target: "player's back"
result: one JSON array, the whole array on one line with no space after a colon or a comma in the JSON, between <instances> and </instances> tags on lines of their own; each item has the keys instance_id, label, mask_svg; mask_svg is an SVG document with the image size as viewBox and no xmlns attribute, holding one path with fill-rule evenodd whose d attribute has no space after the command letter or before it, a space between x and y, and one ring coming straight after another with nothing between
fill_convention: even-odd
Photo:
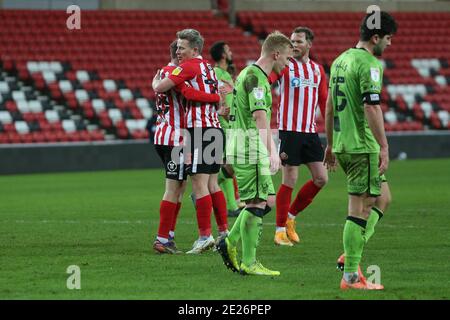
<instances>
[{"instance_id":1,"label":"player's back","mask_svg":"<svg viewBox=\"0 0 450 320\"><path fill-rule=\"evenodd\" d=\"M379 152L379 147L368 125L364 110L364 104L371 96L380 94L382 81L382 67L380 62L370 53L366 49L352 48L344 52L333 62L330 73L330 85L332 100L334 108L334 135L333 152L361 153L370 153Z\"/></svg>"},{"instance_id":2,"label":"player's back","mask_svg":"<svg viewBox=\"0 0 450 320\"><path fill-rule=\"evenodd\" d=\"M267 111L267 117L270 121L271 113L271 108L267 108L267 106L271 106L272 102L271 89L267 76L257 65L252 65L243 69L236 80L233 96L232 110L230 110L230 119L232 128L247 130L252 129L256 129L256 123L253 117L253 112L260 109Z\"/></svg>"},{"instance_id":3,"label":"player's back","mask_svg":"<svg viewBox=\"0 0 450 320\"><path fill-rule=\"evenodd\" d=\"M156 100L157 118L155 135L154 139L154 143L160 145L179 146L182 142L182 136L181 129L185 128L184 119L184 100L182 96L174 90L170 90L166 93L157 93ZM162 69L161 74L161 78L166 78L176 67L174 64L169 64Z\"/></svg>"},{"instance_id":4,"label":"player's back","mask_svg":"<svg viewBox=\"0 0 450 320\"><path fill-rule=\"evenodd\" d=\"M243 69L236 80L234 92L232 107L230 111L230 132L227 137L229 142L227 145L227 155L239 155L238 158L244 156L247 160L250 158L254 160L267 156L267 151L262 146L253 113L258 110L262 110L266 112L267 119L270 121L272 99L270 86L267 75L261 68L256 65L252 65Z\"/></svg>"}]
</instances>

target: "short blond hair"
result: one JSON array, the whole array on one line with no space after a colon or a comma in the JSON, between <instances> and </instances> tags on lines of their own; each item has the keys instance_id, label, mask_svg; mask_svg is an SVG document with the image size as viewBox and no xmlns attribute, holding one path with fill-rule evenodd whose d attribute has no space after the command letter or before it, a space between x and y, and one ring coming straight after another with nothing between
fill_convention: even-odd
<instances>
[{"instance_id":1,"label":"short blond hair","mask_svg":"<svg viewBox=\"0 0 450 320\"><path fill-rule=\"evenodd\" d=\"M181 40L187 40L189 44L190 48L195 49L193 48L198 48L198 52L201 54L203 47L204 43L204 39L201 35L200 32L194 29L183 29L185 30L178 31L177 34L177 38Z\"/></svg>"},{"instance_id":2,"label":"short blond hair","mask_svg":"<svg viewBox=\"0 0 450 320\"><path fill-rule=\"evenodd\" d=\"M265 40L262 46L262 53L269 54L275 51L280 51L286 48L293 48L292 42L291 42L289 38L282 33L278 31L273 31L275 32L270 33Z\"/></svg>"}]
</instances>

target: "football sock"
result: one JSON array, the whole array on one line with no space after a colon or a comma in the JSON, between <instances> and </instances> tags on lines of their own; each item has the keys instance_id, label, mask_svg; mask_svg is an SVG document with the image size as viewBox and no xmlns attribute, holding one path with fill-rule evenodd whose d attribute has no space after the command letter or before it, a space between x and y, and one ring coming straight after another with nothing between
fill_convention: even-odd
<instances>
[{"instance_id":1,"label":"football sock","mask_svg":"<svg viewBox=\"0 0 450 320\"><path fill-rule=\"evenodd\" d=\"M279 227L284 227L286 223L287 218L293 189L286 185L282 184L279 189L276 196L276 226Z\"/></svg>"},{"instance_id":2,"label":"football sock","mask_svg":"<svg viewBox=\"0 0 450 320\"><path fill-rule=\"evenodd\" d=\"M213 209L212 200L210 194L196 200L196 209L197 219L199 231L200 236L204 236L208 237L211 233L211 213Z\"/></svg>"},{"instance_id":3,"label":"football sock","mask_svg":"<svg viewBox=\"0 0 450 320\"><path fill-rule=\"evenodd\" d=\"M258 217L246 210L240 213L243 215L242 220L240 226L241 231L242 247L242 263L247 266L252 265L256 260L256 251L262 231L262 218Z\"/></svg>"},{"instance_id":4,"label":"football sock","mask_svg":"<svg viewBox=\"0 0 450 320\"><path fill-rule=\"evenodd\" d=\"M281 232L279 231L283 232L286 232L286 227L278 227L277 225L276 230L276 232Z\"/></svg>"},{"instance_id":5,"label":"football sock","mask_svg":"<svg viewBox=\"0 0 450 320\"><path fill-rule=\"evenodd\" d=\"M234 190L233 179L231 178L226 178L221 182L220 187L222 190L225 196L227 208L228 210L233 211L237 210L238 208L235 198L235 194Z\"/></svg>"},{"instance_id":6,"label":"football sock","mask_svg":"<svg viewBox=\"0 0 450 320\"><path fill-rule=\"evenodd\" d=\"M295 220L296 216L291 214L292 213L288 213L288 219L290 219Z\"/></svg>"},{"instance_id":7,"label":"football sock","mask_svg":"<svg viewBox=\"0 0 450 320\"><path fill-rule=\"evenodd\" d=\"M314 198L321 189L314 184L312 180L310 180L304 184L297 194L295 199L291 206L290 205L289 211L291 214L296 215L300 212L304 210L313 200Z\"/></svg>"},{"instance_id":8,"label":"football sock","mask_svg":"<svg viewBox=\"0 0 450 320\"><path fill-rule=\"evenodd\" d=\"M359 263L360 263L365 242L364 240L364 236L366 225L366 221L360 218L348 216L344 227L343 236L343 241L345 256L345 261L344 272L348 273L352 273L357 272Z\"/></svg>"},{"instance_id":9,"label":"football sock","mask_svg":"<svg viewBox=\"0 0 450 320\"><path fill-rule=\"evenodd\" d=\"M365 236L365 242L367 243L374 233L375 229L375 227L378 222L382 217L383 216L383 212L379 209L375 207L373 207L367 221Z\"/></svg>"},{"instance_id":10,"label":"football sock","mask_svg":"<svg viewBox=\"0 0 450 320\"><path fill-rule=\"evenodd\" d=\"M235 221L233 226L230 231L228 235L229 243L230 241L231 245L236 246L241 237L240 230L240 225L244 215L243 216L243 212L246 210L244 209L243 209Z\"/></svg>"},{"instance_id":11,"label":"football sock","mask_svg":"<svg viewBox=\"0 0 450 320\"><path fill-rule=\"evenodd\" d=\"M166 239L169 237L169 232L172 226L173 218L174 215L176 210L177 204L164 200L162 200L160 204L160 219L158 231L158 237L160 237Z\"/></svg>"},{"instance_id":12,"label":"football sock","mask_svg":"<svg viewBox=\"0 0 450 320\"><path fill-rule=\"evenodd\" d=\"M173 219L171 227L169 234L170 237L173 238L174 238L175 234L175 229L178 216L181 206L181 202L178 202L177 205Z\"/></svg>"},{"instance_id":13,"label":"football sock","mask_svg":"<svg viewBox=\"0 0 450 320\"><path fill-rule=\"evenodd\" d=\"M228 226L227 221L227 212L226 203L224 195L222 191L218 191L213 194L211 194L212 203L215 217L219 232L223 232L223 231L227 230Z\"/></svg>"},{"instance_id":14,"label":"football sock","mask_svg":"<svg viewBox=\"0 0 450 320\"><path fill-rule=\"evenodd\" d=\"M359 277L357 272L344 272L344 276L343 274L344 280L348 283L354 283L358 281Z\"/></svg>"}]
</instances>

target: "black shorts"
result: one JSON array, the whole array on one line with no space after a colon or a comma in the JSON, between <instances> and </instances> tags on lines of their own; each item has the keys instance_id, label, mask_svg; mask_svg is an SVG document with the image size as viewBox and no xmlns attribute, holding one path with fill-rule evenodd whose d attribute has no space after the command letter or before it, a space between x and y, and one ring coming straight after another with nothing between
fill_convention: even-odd
<instances>
[{"instance_id":1,"label":"black shorts","mask_svg":"<svg viewBox=\"0 0 450 320\"><path fill-rule=\"evenodd\" d=\"M314 162L322 162L324 157L324 152L318 133L308 133L289 131L285 131L279 130L279 137L280 141L279 150L279 154L283 165L300 166L298 165Z\"/></svg>"},{"instance_id":2,"label":"black shorts","mask_svg":"<svg viewBox=\"0 0 450 320\"><path fill-rule=\"evenodd\" d=\"M223 130L220 128L191 128L187 130L190 138L184 137L185 146L190 150L190 155L186 154L186 170L188 175L203 174L214 174L219 173L221 165L224 163L223 158L225 143L225 136Z\"/></svg>"},{"instance_id":3,"label":"black shorts","mask_svg":"<svg viewBox=\"0 0 450 320\"><path fill-rule=\"evenodd\" d=\"M180 181L186 180L187 178L186 165L185 167L182 147L177 147L161 145L155 145L155 149L163 163L166 173L166 178L168 179ZM175 157L173 157L172 152L174 150Z\"/></svg>"}]
</instances>

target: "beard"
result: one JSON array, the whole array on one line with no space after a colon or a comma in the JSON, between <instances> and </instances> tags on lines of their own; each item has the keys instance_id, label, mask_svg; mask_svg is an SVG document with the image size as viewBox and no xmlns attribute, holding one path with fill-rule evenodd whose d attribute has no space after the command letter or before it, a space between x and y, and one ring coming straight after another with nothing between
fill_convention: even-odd
<instances>
[{"instance_id":1,"label":"beard","mask_svg":"<svg viewBox=\"0 0 450 320\"><path fill-rule=\"evenodd\" d=\"M383 52L383 47L382 49L381 45L375 45L373 49L373 54L378 57L381 57Z\"/></svg>"}]
</instances>

